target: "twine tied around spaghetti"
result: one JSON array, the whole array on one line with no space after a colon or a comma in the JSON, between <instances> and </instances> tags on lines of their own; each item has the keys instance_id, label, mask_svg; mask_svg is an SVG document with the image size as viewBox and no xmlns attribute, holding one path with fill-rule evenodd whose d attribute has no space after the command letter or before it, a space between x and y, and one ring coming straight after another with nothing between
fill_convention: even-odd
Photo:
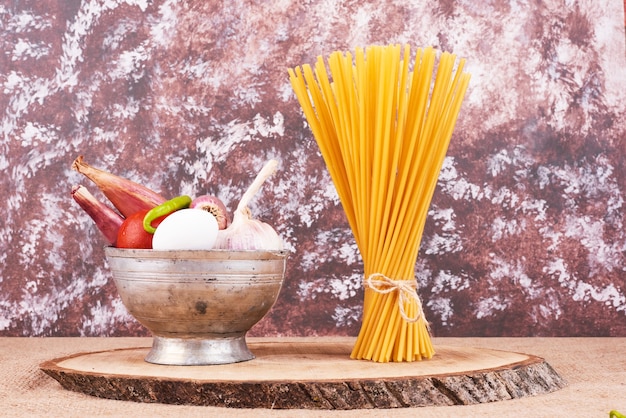
<instances>
[{"instance_id":1,"label":"twine tied around spaghetti","mask_svg":"<svg viewBox=\"0 0 626 418\"><path fill-rule=\"evenodd\" d=\"M424 315L421 301L417 293L417 280L394 280L380 273L372 273L366 280L367 287L380 294L389 294L395 291L398 291L398 306L401 317L408 323L414 323L420 320ZM405 302L415 301L418 307L417 311L413 317L409 317L405 309Z\"/></svg>"}]
</instances>

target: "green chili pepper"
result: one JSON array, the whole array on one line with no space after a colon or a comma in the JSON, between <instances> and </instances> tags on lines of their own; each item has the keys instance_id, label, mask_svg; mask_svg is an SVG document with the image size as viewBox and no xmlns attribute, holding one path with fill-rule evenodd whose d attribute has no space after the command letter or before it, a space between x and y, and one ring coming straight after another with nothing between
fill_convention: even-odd
<instances>
[{"instance_id":1,"label":"green chili pepper","mask_svg":"<svg viewBox=\"0 0 626 418\"><path fill-rule=\"evenodd\" d=\"M615 410L611 410L609 414L610 418L626 418L624 415Z\"/></svg>"},{"instance_id":2,"label":"green chili pepper","mask_svg":"<svg viewBox=\"0 0 626 418\"><path fill-rule=\"evenodd\" d=\"M178 210L190 207L192 199L186 195L181 195L165 202L155 207L147 212L143 220L143 226L145 231L153 235L156 230L152 225L153 221L163 216L168 215Z\"/></svg>"}]
</instances>

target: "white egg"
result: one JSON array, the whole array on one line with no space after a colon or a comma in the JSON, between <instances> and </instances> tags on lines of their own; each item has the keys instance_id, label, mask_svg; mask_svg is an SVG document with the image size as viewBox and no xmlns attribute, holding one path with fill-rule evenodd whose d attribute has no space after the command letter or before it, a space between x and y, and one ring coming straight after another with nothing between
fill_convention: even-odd
<instances>
[{"instance_id":1,"label":"white egg","mask_svg":"<svg viewBox=\"0 0 626 418\"><path fill-rule=\"evenodd\" d=\"M154 250L209 250L213 248L218 232L218 224L216 218L208 212L200 209L195 209L187 208L175 212L166 217L157 227L152 240L152 246Z\"/></svg>"}]
</instances>

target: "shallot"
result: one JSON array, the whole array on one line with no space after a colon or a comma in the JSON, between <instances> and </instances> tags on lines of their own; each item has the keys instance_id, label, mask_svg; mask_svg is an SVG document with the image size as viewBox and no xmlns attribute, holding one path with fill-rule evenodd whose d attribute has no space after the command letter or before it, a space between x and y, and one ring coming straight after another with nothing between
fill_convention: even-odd
<instances>
[{"instance_id":1,"label":"shallot","mask_svg":"<svg viewBox=\"0 0 626 418\"><path fill-rule=\"evenodd\" d=\"M116 245L118 231L123 223L124 218L111 208L94 197L85 186L79 185L75 185L71 191L71 196L79 205L93 220L110 245Z\"/></svg>"},{"instance_id":2,"label":"shallot","mask_svg":"<svg viewBox=\"0 0 626 418\"><path fill-rule=\"evenodd\" d=\"M139 211L152 208L166 201L164 197L148 188L142 185L111 173L91 166L84 161L82 156L78 156L72 164L72 168L81 173L94 182L103 193L120 212L124 217L128 217Z\"/></svg>"}]
</instances>

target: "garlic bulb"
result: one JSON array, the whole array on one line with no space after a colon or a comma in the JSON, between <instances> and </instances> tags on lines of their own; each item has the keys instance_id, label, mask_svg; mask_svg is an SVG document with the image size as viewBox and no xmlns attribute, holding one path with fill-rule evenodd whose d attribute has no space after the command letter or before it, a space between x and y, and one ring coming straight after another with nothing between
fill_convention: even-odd
<instances>
[{"instance_id":1,"label":"garlic bulb","mask_svg":"<svg viewBox=\"0 0 626 418\"><path fill-rule=\"evenodd\" d=\"M262 169L242 197L233 215L233 219L231 223L227 228L218 231L217 238L213 248L218 249L243 250L267 250L271 251L284 249L282 240L274 229L269 224L253 218L251 212L247 206L251 199L259 190L263 182L274 173L278 164L277 160L270 160Z\"/></svg>"}]
</instances>

